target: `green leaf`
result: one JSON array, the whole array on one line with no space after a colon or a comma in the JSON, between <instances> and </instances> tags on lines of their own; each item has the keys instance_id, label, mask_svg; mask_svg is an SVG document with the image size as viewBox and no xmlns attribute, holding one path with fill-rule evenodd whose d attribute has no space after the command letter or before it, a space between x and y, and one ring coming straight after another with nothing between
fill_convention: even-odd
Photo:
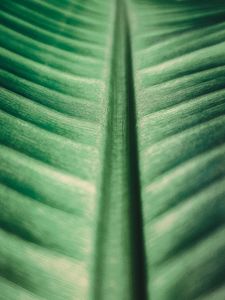
<instances>
[{"instance_id":1,"label":"green leaf","mask_svg":"<svg viewBox=\"0 0 225 300\"><path fill-rule=\"evenodd\" d=\"M0 2L0 17L2 24L0 31L0 80L1 84L0 101L0 234L0 300L72 299L87 300L144 300L207 299L224 300L225 252L225 100L225 21L225 1L193 1L135 0L119 1L88 0L9 0Z\"/></svg>"},{"instance_id":2,"label":"green leaf","mask_svg":"<svg viewBox=\"0 0 225 300\"><path fill-rule=\"evenodd\" d=\"M224 55L225 43L224 2L194 1L145 1L135 3L131 12L131 24L132 24L135 94L137 109L137 124L142 200L142 208L144 239L146 258L148 297L153 300L184 299L195 299L201 296L203 300L209 294L209 299L221 300L225 298L224 288L225 244L225 184L225 100L225 82Z\"/></svg>"}]
</instances>

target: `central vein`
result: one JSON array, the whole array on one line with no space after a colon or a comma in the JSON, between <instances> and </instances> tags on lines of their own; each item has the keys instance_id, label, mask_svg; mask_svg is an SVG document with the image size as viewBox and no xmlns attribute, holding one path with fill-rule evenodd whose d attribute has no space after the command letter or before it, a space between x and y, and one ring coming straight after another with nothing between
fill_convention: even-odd
<instances>
[{"instance_id":1,"label":"central vein","mask_svg":"<svg viewBox=\"0 0 225 300\"><path fill-rule=\"evenodd\" d=\"M129 30L126 7L122 1L118 1L115 21L114 42L111 73L111 87L109 97L109 107L106 142L105 161L105 167L103 175L100 221L98 233L97 250L97 263L95 273L95 292L94 299L99 300L117 299L119 300L146 299L145 286L144 256L141 217L141 208L138 169L135 106L134 99L132 65L129 34Z\"/></svg>"}]
</instances>

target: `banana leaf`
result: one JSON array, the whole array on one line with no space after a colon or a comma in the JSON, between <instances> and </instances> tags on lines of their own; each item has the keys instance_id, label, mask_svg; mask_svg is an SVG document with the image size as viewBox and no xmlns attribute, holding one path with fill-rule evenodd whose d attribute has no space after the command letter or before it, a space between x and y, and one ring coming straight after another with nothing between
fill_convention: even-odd
<instances>
[{"instance_id":1,"label":"banana leaf","mask_svg":"<svg viewBox=\"0 0 225 300\"><path fill-rule=\"evenodd\" d=\"M0 100L0 300L193 300L225 300L225 5L225 1L161 0L2 0L0 4L0 81L1 85Z\"/></svg>"}]
</instances>

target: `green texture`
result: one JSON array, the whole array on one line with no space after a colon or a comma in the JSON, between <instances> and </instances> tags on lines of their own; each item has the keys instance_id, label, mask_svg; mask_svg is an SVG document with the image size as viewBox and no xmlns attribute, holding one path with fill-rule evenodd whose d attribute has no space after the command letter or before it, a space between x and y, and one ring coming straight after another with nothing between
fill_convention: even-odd
<instances>
[{"instance_id":1,"label":"green texture","mask_svg":"<svg viewBox=\"0 0 225 300\"><path fill-rule=\"evenodd\" d=\"M127 0L2 0L0 4L0 84L0 276L0 300L219 300L225 300L225 66L225 1Z\"/></svg>"}]
</instances>

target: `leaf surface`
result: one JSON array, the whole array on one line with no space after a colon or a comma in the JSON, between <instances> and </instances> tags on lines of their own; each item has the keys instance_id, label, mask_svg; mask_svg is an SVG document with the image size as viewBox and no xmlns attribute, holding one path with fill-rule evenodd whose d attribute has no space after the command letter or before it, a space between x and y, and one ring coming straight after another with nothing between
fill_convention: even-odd
<instances>
[{"instance_id":1,"label":"leaf surface","mask_svg":"<svg viewBox=\"0 0 225 300\"><path fill-rule=\"evenodd\" d=\"M112 1L94 0L87 1L71 0L9 0L0 2L0 66L0 224L0 263L2 300L74 299L113 300L142 300L209 299L224 300L225 252L225 145L225 66L225 1L186 1L142 0Z\"/></svg>"}]
</instances>

